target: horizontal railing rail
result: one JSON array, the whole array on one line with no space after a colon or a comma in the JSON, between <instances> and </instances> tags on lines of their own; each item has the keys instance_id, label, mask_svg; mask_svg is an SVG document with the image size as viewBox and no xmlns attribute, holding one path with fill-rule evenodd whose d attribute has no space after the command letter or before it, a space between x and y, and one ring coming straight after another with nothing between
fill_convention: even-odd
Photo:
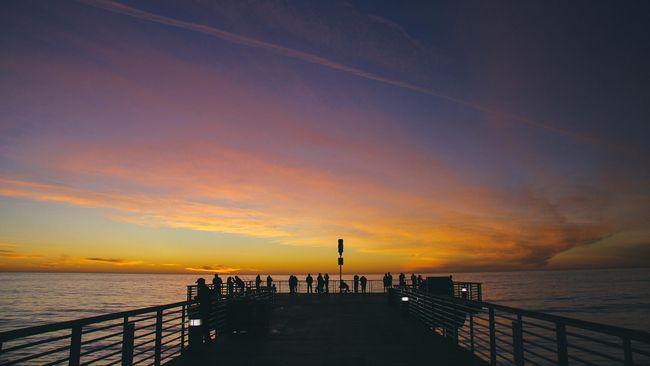
<instances>
[{"instance_id":1,"label":"horizontal railing rail","mask_svg":"<svg viewBox=\"0 0 650 366\"><path fill-rule=\"evenodd\" d=\"M650 333L608 325L485 302L433 295L407 288L395 288L390 292L391 299L402 307L403 311L417 318L436 333L469 350L478 357L493 365L607 365L650 365Z\"/></svg>"}]
</instances>

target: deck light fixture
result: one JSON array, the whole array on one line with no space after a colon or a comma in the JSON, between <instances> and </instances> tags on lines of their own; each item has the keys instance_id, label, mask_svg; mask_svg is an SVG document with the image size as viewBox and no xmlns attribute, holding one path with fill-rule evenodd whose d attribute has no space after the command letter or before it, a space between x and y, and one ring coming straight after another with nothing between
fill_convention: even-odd
<instances>
[{"instance_id":1,"label":"deck light fixture","mask_svg":"<svg viewBox=\"0 0 650 366\"><path fill-rule=\"evenodd\" d=\"M408 302L409 300L410 299L406 296L405 296L401 298L401 301L404 302Z\"/></svg>"},{"instance_id":2,"label":"deck light fixture","mask_svg":"<svg viewBox=\"0 0 650 366\"><path fill-rule=\"evenodd\" d=\"M201 319L198 313L190 313L188 321L188 345L190 350L194 350L201 346L203 342L203 336L202 332L203 324Z\"/></svg>"}]
</instances>

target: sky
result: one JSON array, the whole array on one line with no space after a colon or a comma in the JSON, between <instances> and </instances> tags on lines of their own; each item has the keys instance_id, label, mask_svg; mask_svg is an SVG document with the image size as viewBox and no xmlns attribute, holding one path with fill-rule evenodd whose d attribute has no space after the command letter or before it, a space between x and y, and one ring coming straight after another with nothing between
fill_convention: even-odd
<instances>
[{"instance_id":1,"label":"sky","mask_svg":"<svg viewBox=\"0 0 650 366\"><path fill-rule=\"evenodd\" d=\"M250 273L337 272L337 238L345 239L345 273L492 271L636 267L650 264L650 21L650 8L645 2L537 1L528 2L343 0L325 1L114 1L110 0L22 1L2 1L0 9L0 271L36 271Z\"/></svg>"}]
</instances>

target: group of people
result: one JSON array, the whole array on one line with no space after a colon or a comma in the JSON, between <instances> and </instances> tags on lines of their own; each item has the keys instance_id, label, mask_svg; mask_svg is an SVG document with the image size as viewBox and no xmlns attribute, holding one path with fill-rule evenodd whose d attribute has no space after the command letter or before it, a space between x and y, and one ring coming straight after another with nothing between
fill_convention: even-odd
<instances>
[{"instance_id":1,"label":"group of people","mask_svg":"<svg viewBox=\"0 0 650 366\"><path fill-rule=\"evenodd\" d=\"M242 279L237 276L232 277L228 276L226 282L226 290L228 295L231 295L236 292L239 293L243 293L246 287L245 283ZM221 277L217 273L212 280L214 290L217 295L222 295L223 281Z\"/></svg>"},{"instance_id":2,"label":"group of people","mask_svg":"<svg viewBox=\"0 0 650 366\"><path fill-rule=\"evenodd\" d=\"M388 289L393 287L393 278L392 273L388 272L384 274L383 279L384 291L387 291ZM424 280L421 275L412 274L410 278L411 280L411 286L414 288L420 288L424 282ZM406 278L405 273L400 273L398 277L398 287L407 287Z\"/></svg>"},{"instance_id":3,"label":"group of people","mask_svg":"<svg viewBox=\"0 0 650 366\"><path fill-rule=\"evenodd\" d=\"M215 273L212 283L214 287L215 294L222 295L231 295L241 293L252 290L253 284L247 285L239 276L227 277L225 288L222 278ZM319 273L315 280L316 284L314 292L314 279L312 275L308 274L304 281L306 285L306 293L330 293L330 277L328 273L323 274ZM339 291L342 292L366 293L368 279L364 276L354 275L353 280L353 286L352 291L346 281L341 280L339 284ZM299 281L298 277L294 275L290 275L288 282L290 294L298 294ZM393 287L393 278L392 273L388 272L383 275L383 287L385 291ZM421 275L412 274L410 277L411 286L419 289L424 281ZM266 278L266 288L276 293L276 287L272 278L269 274ZM398 287L408 287L405 273L400 273L398 277ZM262 287L263 282L262 277L258 274L254 281L254 287L258 292Z\"/></svg>"}]
</instances>

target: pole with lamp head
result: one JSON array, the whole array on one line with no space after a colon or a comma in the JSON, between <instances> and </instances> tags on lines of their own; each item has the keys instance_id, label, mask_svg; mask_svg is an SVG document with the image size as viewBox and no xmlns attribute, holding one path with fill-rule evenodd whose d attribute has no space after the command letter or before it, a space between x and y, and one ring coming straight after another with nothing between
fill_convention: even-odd
<instances>
[{"instance_id":1,"label":"pole with lamp head","mask_svg":"<svg viewBox=\"0 0 650 366\"><path fill-rule=\"evenodd\" d=\"M343 239L338 239L338 250L339 256L338 260L339 270L339 292L341 293L343 289L342 284L343 284L342 279L342 271L343 259L342 255L343 251Z\"/></svg>"}]
</instances>

